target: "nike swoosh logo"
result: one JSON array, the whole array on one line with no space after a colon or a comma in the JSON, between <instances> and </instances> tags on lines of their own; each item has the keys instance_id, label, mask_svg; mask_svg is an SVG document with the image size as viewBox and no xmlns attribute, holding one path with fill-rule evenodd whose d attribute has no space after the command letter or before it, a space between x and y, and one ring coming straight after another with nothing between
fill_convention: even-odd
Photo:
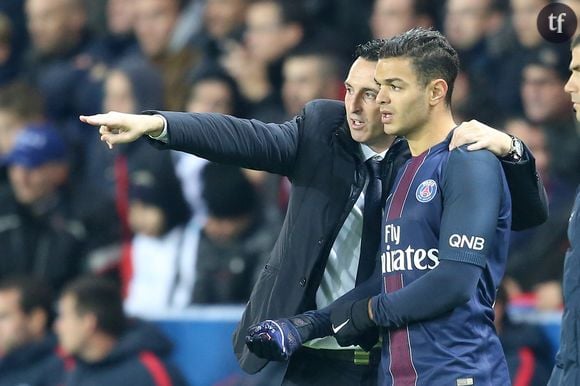
<instances>
[{"instance_id":1,"label":"nike swoosh logo","mask_svg":"<svg viewBox=\"0 0 580 386\"><path fill-rule=\"evenodd\" d=\"M345 325L349 323L350 319L347 319L346 321L339 325L335 327L336 326L332 325L332 329L335 335L336 334L345 326Z\"/></svg>"}]
</instances>

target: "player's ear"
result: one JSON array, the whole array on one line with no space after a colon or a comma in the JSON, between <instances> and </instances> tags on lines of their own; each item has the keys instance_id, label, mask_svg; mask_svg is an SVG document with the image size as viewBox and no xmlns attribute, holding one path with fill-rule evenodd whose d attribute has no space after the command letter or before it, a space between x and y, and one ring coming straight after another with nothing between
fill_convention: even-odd
<instances>
[{"instance_id":1,"label":"player's ear","mask_svg":"<svg viewBox=\"0 0 580 386\"><path fill-rule=\"evenodd\" d=\"M448 86L446 81L442 79L435 79L430 82L429 89L429 101L432 106L434 106L445 101L445 98L448 90Z\"/></svg>"}]
</instances>

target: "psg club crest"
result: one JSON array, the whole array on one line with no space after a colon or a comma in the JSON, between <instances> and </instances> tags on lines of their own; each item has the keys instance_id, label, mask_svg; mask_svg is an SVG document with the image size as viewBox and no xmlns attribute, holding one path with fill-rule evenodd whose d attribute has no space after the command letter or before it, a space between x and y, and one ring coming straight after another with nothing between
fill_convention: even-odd
<instances>
[{"instance_id":1,"label":"psg club crest","mask_svg":"<svg viewBox=\"0 0 580 386\"><path fill-rule=\"evenodd\" d=\"M437 192L437 186L436 182L432 179L428 179L420 183L416 191L416 197L419 202L426 203L432 200L435 196Z\"/></svg>"}]
</instances>

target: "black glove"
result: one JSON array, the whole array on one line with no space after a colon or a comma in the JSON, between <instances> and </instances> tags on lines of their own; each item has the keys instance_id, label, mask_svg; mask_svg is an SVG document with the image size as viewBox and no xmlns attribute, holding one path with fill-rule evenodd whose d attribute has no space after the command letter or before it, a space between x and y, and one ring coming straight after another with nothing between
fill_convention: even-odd
<instances>
[{"instance_id":1,"label":"black glove","mask_svg":"<svg viewBox=\"0 0 580 386\"><path fill-rule=\"evenodd\" d=\"M259 357L271 360L280 361L288 360L293 353L300 348L303 342L311 339L330 335L330 322L326 315L313 311L309 311L286 319L268 320L264 321L250 327L246 339L246 344L251 352Z\"/></svg>"},{"instance_id":2,"label":"black glove","mask_svg":"<svg viewBox=\"0 0 580 386\"><path fill-rule=\"evenodd\" d=\"M271 360L280 361L288 360L291 355L302 345L302 340L298 331L289 319L280 319L276 320L266 320L248 328L248 334L246 337L246 344L251 352L259 357Z\"/></svg>"},{"instance_id":3,"label":"black glove","mask_svg":"<svg viewBox=\"0 0 580 386\"><path fill-rule=\"evenodd\" d=\"M370 318L368 314L368 307L369 297L358 301L344 303L334 307L331 313L332 330L335 337L340 346L344 346L359 345L368 352L377 341L372 337L379 337L376 334L376 324Z\"/></svg>"}]
</instances>

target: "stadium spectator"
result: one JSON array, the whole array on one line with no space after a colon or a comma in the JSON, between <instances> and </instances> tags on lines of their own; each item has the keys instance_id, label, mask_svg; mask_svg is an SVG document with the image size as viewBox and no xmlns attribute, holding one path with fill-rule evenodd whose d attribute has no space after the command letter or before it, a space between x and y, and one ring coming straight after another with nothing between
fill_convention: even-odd
<instances>
[{"instance_id":1,"label":"stadium spectator","mask_svg":"<svg viewBox=\"0 0 580 386\"><path fill-rule=\"evenodd\" d=\"M493 64L487 48L487 37L492 18L492 0L447 0L445 7L444 32L449 41L458 52L463 76L467 78L472 90L477 90L477 93L470 92L470 98L479 100L475 104L485 112L475 117L479 119L491 116L490 111L497 112L497 108L493 104L493 100L490 96L493 92L490 86L494 71ZM482 101L486 101L486 105L481 105Z\"/></svg>"},{"instance_id":2,"label":"stadium spectator","mask_svg":"<svg viewBox=\"0 0 580 386\"><path fill-rule=\"evenodd\" d=\"M489 8L490 14L488 18L487 42L487 50L491 60L495 62L500 61L503 55L510 55L510 50L516 48L518 44L517 39L512 24L509 1L505 0L492 0Z\"/></svg>"},{"instance_id":3,"label":"stadium spectator","mask_svg":"<svg viewBox=\"0 0 580 386\"><path fill-rule=\"evenodd\" d=\"M180 373L164 360L171 353L171 344L154 325L140 321L128 321L123 310L120 292L114 284L102 278L92 277L82 277L68 284L60 297L58 304L58 316L54 326L61 346L65 353L74 357L75 361L74 367L67 375L65 386L104 385L116 386L133 385L145 386L172 385L186 385Z\"/></svg>"},{"instance_id":4,"label":"stadium spectator","mask_svg":"<svg viewBox=\"0 0 580 386\"><path fill-rule=\"evenodd\" d=\"M253 106L250 115L264 121L277 122L283 121L284 115L281 99L280 91L282 84L282 64L285 56L304 41L307 26L304 19L305 15L300 2L293 2L286 0L258 0L249 4L246 13L246 27L243 44L232 43L226 54L221 59L221 63L236 81L242 94Z\"/></svg>"},{"instance_id":5,"label":"stadium spectator","mask_svg":"<svg viewBox=\"0 0 580 386\"><path fill-rule=\"evenodd\" d=\"M245 11L247 4L247 0L207 0L204 16L204 26L209 36L219 40L230 37L241 30L243 26L245 18Z\"/></svg>"},{"instance_id":6,"label":"stadium spectator","mask_svg":"<svg viewBox=\"0 0 580 386\"><path fill-rule=\"evenodd\" d=\"M90 186L73 186L70 181L69 154L67 147L56 130L46 124L35 126L29 126L19 134L11 151L6 158L10 186L1 192L0 217L5 225L0 231L0 242L3 246L0 264L0 278L13 273L27 274L42 277L49 283L52 289L58 291L66 281L71 279L87 268L87 262L94 258L115 239L116 232L108 214L108 202L97 195L98 191Z\"/></svg>"},{"instance_id":7,"label":"stadium spectator","mask_svg":"<svg viewBox=\"0 0 580 386\"><path fill-rule=\"evenodd\" d=\"M142 53L162 74L164 85L164 109L177 110L182 108L187 94L187 83L182 81L192 69L196 67L201 58L201 54L194 47L187 45L176 50L172 50L170 45L172 37L175 32L183 4L182 0L141 0L135 3L136 10L135 33Z\"/></svg>"},{"instance_id":8,"label":"stadium spectator","mask_svg":"<svg viewBox=\"0 0 580 386\"><path fill-rule=\"evenodd\" d=\"M467 121L472 119L481 120L492 126L500 126L503 121L503 117L495 104L495 100L493 94L485 91L487 87L479 88L479 81L472 78L467 71L460 71L457 77L454 87L454 92L452 96L452 104L454 107L454 117L459 121ZM474 92L477 90L481 90L481 92Z\"/></svg>"},{"instance_id":9,"label":"stadium spectator","mask_svg":"<svg viewBox=\"0 0 580 386\"><path fill-rule=\"evenodd\" d=\"M232 303L246 303L258 274L266 262L268 254L274 244L276 232L272 232L278 225L265 216L258 192L239 167L209 163L202 170L202 197L208 209L208 216L198 235L198 245L194 250L195 278L191 303L199 304Z\"/></svg>"},{"instance_id":10,"label":"stadium spectator","mask_svg":"<svg viewBox=\"0 0 580 386\"><path fill-rule=\"evenodd\" d=\"M378 39L389 38L415 27L432 27L435 23L435 17L434 10L432 6L433 1L427 0L375 0L370 22L373 38Z\"/></svg>"},{"instance_id":11,"label":"stadium spectator","mask_svg":"<svg viewBox=\"0 0 580 386\"><path fill-rule=\"evenodd\" d=\"M529 52L539 48L545 42L542 38L537 28L537 18L542 8L551 2L548 0L510 0L511 19L511 23L515 32L516 41L514 46L509 49L503 51L503 53L495 58L494 63L496 69L494 83L502 86L495 89L494 95L496 104L506 116L517 115L521 114L522 110L522 105L521 96L518 92L521 86L522 76L522 71L527 61L527 56Z\"/></svg>"},{"instance_id":12,"label":"stadium spectator","mask_svg":"<svg viewBox=\"0 0 580 386\"><path fill-rule=\"evenodd\" d=\"M209 68L205 66L194 74L191 85L189 97L184 110L189 112L202 113L211 112L232 115L238 117L243 117L246 103L240 94L236 82L222 68ZM207 211L204 201L200 198L203 185L200 172L208 160L192 155L181 152L173 152L177 173L180 178L185 196L199 224L204 224ZM246 175L259 191L260 199L263 203L264 209L269 217L279 217L283 214L287 202L285 194L285 181L279 177L262 171L243 169Z\"/></svg>"},{"instance_id":13,"label":"stadium spectator","mask_svg":"<svg viewBox=\"0 0 580 386\"><path fill-rule=\"evenodd\" d=\"M4 156L8 154L12 148L17 135L27 124L40 121L42 116L42 102L37 91L33 88L25 83L21 82L15 82L0 89L0 156Z\"/></svg>"},{"instance_id":14,"label":"stadium spectator","mask_svg":"<svg viewBox=\"0 0 580 386\"><path fill-rule=\"evenodd\" d=\"M107 0L105 8L105 34L96 42L101 48L105 62L110 65L114 65L118 61L135 52L137 48L137 42L134 34L135 14L135 2L123 0Z\"/></svg>"},{"instance_id":15,"label":"stadium spectator","mask_svg":"<svg viewBox=\"0 0 580 386\"><path fill-rule=\"evenodd\" d=\"M169 159L164 163L157 160L151 163L151 157L139 160L139 167L129 173L129 225L133 235L130 246L124 255L121 264L121 274L126 291L125 308L130 315L144 315L175 307L184 308L189 303L175 301L174 296L178 278L191 270L187 265L194 253L190 248L195 239L194 225L188 223L191 218L189 209L183 197L179 181L173 171L173 166Z\"/></svg>"},{"instance_id":16,"label":"stadium spectator","mask_svg":"<svg viewBox=\"0 0 580 386\"><path fill-rule=\"evenodd\" d=\"M533 122L540 125L546 136L549 153L559 155L552 159L552 168L554 173L566 178L574 184L580 182L580 140L576 133L576 125L573 118L570 101L563 89L569 72L568 67L570 55L566 48L552 45L542 47L531 52L522 71L522 85L521 92L525 116Z\"/></svg>"},{"instance_id":17,"label":"stadium spectator","mask_svg":"<svg viewBox=\"0 0 580 386\"><path fill-rule=\"evenodd\" d=\"M341 91L341 84L344 77L342 71L340 59L330 53L325 53L320 50L312 51L295 52L287 56L283 64L283 73L282 98L288 119L298 115L307 102L316 99L342 99Z\"/></svg>"},{"instance_id":18,"label":"stadium spectator","mask_svg":"<svg viewBox=\"0 0 580 386\"><path fill-rule=\"evenodd\" d=\"M221 68L211 68L204 66L194 73L190 86L188 96L185 105L185 109L190 112L213 112L223 114L233 115L238 117L243 116L245 102L242 97L235 81Z\"/></svg>"},{"instance_id":19,"label":"stadium spectator","mask_svg":"<svg viewBox=\"0 0 580 386\"><path fill-rule=\"evenodd\" d=\"M510 4L512 13L512 21L517 38L520 45L525 48L532 49L539 47L544 42L536 25L536 20L542 8L549 4L549 1L545 0L510 0Z\"/></svg>"},{"instance_id":20,"label":"stadium spectator","mask_svg":"<svg viewBox=\"0 0 580 386\"><path fill-rule=\"evenodd\" d=\"M522 71L522 86L521 91L525 115L533 122L540 124L548 124L559 121L571 122L572 116L570 111L571 104L563 89L568 73L569 53L564 50L545 46L531 52Z\"/></svg>"},{"instance_id":21,"label":"stadium spectator","mask_svg":"<svg viewBox=\"0 0 580 386\"><path fill-rule=\"evenodd\" d=\"M246 15L246 11L249 1L247 0L207 0L203 14L203 30L196 39L194 43L203 47L204 55L212 61L218 60L220 56L226 52L228 41L240 41L242 36Z\"/></svg>"},{"instance_id":22,"label":"stadium spectator","mask_svg":"<svg viewBox=\"0 0 580 386\"><path fill-rule=\"evenodd\" d=\"M492 0L478 1L467 1L447 0L445 8L445 16L444 31L446 36L460 55L463 53L463 58L472 60L471 55L466 55L469 51L476 50L477 54L474 59L480 61L486 59L485 54L485 39L488 29L488 25L491 14L491 6ZM461 68L467 68L471 67L471 63L465 63L461 62Z\"/></svg>"},{"instance_id":23,"label":"stadium spectator","mask_svg":"<svg viewBox=\"0 0 580 386\"><path fill-rule=\"evenodd\" d=\"M112 249L109 254L94 264L93 271L111 270L116 273L120 260L127 261L132 233L128 225L129 207L129 175L131 171L141 166L135 164L134 159L146 159L155 153L144 141L122 146L112 150L96 145L94 140L87 149L87 163L86 170L82 183L98 185L103 197L111 202L111 207L115 209L108 214L118 225L121 231L119 237L117 246L122 248ZM108 71L104 84L103 111L122 111L128 113L134 113L163 106L163 82L161 76L155 67L142 58L132 56L122 59ZM166 165L171 162L168 154L163 159ZM94 137L95 132L85 134Z\"/></svg>"},{"instance_id":24,"label":"stadium spectator","mask_svg":"<svg viewBox=\"0 0 580 386\"><path fill-rule=\"evenodd\" d=\"M99 84L102 79L102 71L96 71L101 64L101 56L88 30L86 8L83 0L26 0L25 6L28 31L32 42L26 62L26 74L32 85L38 88L45 102L45 114L48 119L54 122L69 144L75 158L74 167L82 162L85 142L84 132L76 120L80 111L98 111L100 97Z\"/></svg>"},{"instance_id":25,"label":"stadium spectator","mask_svg":"<svg viewBox=\"0 0 580 386\"><path fill-rule=\"evenodd\" d=\"M204 66L194 75L190 85L189 94L185 104L185 111L201 113L211 112L239 116L243 113L244 102L239 92L236 82L223 69ZM202 184L201 177L201 171L208 161L194 155L181 152L173 152L172 155L174 159L176 172L180 179L184 195L198 223L203 225L206 217L207 209L201 197Z\"/></svg>"},{"instance_id":26,"label":"stadium spectator","mask_svg":"<svg viewBox=\"0 0 580 386\"><path fill-rule=\"evenodd\" d=\"M64 380L65 362L57 352L57 343L55 337L50 334L50 327L52 319L52 306L51 291L41 280L28 276L13 276L5 278L0 281L0 386L24 385L35 386L60 386Z\"/></svg>"},{"instance_id":27,"label":"stadium spectator","mask_svg":"<svg viewBox=\"0 0 580 386\"><path fill-rule=\"evenodd\" d=\"M144 59L136 57L129 57L120 61L107 72L103 87L104 91L102 107L102 111L120 111L128 113L134 113L150 109L163 107L163 83L160 72ZM107 193L114 194L116 187L114 181L118 173L114 170L118 156L131 154L138 146L128 147L120 147L118 152L111 152L96 145L92 142L88 148L88 158L86 175L83 177L86 182L93 181L107 188Z\"/></svg>"}]
</instances>

